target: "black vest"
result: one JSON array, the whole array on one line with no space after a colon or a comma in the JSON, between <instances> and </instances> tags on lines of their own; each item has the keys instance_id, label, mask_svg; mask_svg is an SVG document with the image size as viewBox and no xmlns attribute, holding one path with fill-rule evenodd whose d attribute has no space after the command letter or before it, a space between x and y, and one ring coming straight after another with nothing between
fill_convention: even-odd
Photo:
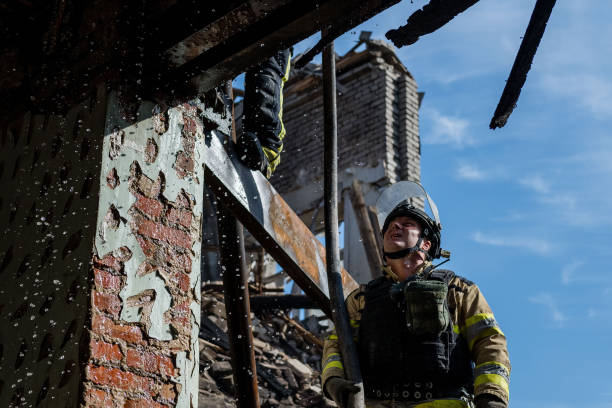
<instances>
[{"instance_id":1,"label":"black vest","mask_svg":"<svg viewBox=\"0 0 612 408\"><path fill-rule=\"evenodd\" d=\"M414 401L436 398L447 398L465 396L473 393L473 368L467 343L463 337L453 332L452 324L440 334L431 338L418 338L407 331L405 314L402 304L393 300L390 294L390 290L394 283L389 278L381 277L370 282L365 289L365 306L362 312L357 347L366 396L371 398L386 399L398 399ZM454 276L453 271L441 270L430 274L429 279L443 280L448 284Z\"/></svg>"}]
</instances>

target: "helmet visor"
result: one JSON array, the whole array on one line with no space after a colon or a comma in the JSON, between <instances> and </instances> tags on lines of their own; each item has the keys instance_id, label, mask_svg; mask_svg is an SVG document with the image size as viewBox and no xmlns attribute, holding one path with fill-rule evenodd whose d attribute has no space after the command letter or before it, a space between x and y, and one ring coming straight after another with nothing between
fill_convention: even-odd
<instances>
[{"instance_id":1,"label":"helmet visor","mask_svg":"<svg viewBox=\"0 0 612 408\"><path fill-rule=\"evenodd\" d=\"M429 208L429 213L426 208L422 208L431 218L435 222L439 229L441 229L441 224L438 213L438 210L434 202L429 196L421 184L413 181L401 181L386 188L381 194L376 203L378 223L381 229L387 217L395 207L404 201L407 201L419 209L426 203Z\"/></svg>"}]
</instances>

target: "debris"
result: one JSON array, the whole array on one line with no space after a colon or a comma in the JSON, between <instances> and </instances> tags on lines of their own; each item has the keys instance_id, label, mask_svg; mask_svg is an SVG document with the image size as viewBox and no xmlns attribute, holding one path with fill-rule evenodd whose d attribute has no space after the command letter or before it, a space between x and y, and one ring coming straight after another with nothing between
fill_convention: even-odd
<instances>
[{"instance_id":1,"label":"debris","mask_svg":"<svg viewBox=\"0 0 612 408\"><path fill-rule=\"evenodd\" d=\"M269 407L286 408L300 406L328 408L333 407L333 402L324 398L321 391L320 378L320 364L322 339L328 329L320 323L318 317L312 316L300 322L289 316L287 312L277 311L263 311L252 316L253 345L256 363L260 404L262 408ZM217 290L205 286L202 301L202 320L199 343L200 347L200 374L199 407L235 407L234 386L227 333L224 328L228 326L225 320L223 295Z\"/></svg>"}]
</instances>

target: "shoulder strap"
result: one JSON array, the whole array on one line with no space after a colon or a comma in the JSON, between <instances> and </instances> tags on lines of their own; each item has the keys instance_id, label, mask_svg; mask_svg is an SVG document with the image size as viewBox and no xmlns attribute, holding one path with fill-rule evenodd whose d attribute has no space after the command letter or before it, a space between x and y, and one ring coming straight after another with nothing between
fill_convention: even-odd
<instances>
[{"instance_id":1,"label":"shoulder strap","mask_svg":"<svg viewBox=\"0 0 612 408\"><path fill-rule=\"evenodd\" d=\"M434 269L433 271L429 272L428 277L428 279L431 279L445 282L448 285L456 275L453 271L446 269Z\"/></svg>"}]
</instances>

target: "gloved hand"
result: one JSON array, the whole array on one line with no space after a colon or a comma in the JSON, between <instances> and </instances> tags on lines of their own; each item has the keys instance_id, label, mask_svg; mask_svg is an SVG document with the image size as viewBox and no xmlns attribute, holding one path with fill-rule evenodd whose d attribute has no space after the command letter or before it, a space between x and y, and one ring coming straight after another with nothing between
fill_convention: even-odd
<instances>
[{"instance_id":1,"label":"gloved hand","mask_svg":"<svg viewBox=\"0 0 612 408\"><path fill-rule=\"evenodd\" d=\"M246 166L255 171L260 170L265 176L267 172L268 162L258 138L253 132L245 132L237 139L237 152L240 159Z\"/></svg>"},{"instance_id":2,"label":"gloved hand","mask_svg":"<svg viewBox=\"0 0 612 408\"><path fill-rule=\"evenodd\" d=\"M502 400L494 395L488 394L480 394L475 398L475 402L476 408L507 408L507 404Z\"/></svg>"},{"instance_id":3,"label":"gloved hand","mask_svg":"<svg viewBox=\"0 0 612 408\"><path fill-rule=\"evenodd\" d=\"M354 383L348 380L338 377L330 377L325 384L325 389L328 395L330 395L336 404L340 408L347 408L349 396L350 394L359 392L360 388Z\"/></svg>"}]
</instances>

